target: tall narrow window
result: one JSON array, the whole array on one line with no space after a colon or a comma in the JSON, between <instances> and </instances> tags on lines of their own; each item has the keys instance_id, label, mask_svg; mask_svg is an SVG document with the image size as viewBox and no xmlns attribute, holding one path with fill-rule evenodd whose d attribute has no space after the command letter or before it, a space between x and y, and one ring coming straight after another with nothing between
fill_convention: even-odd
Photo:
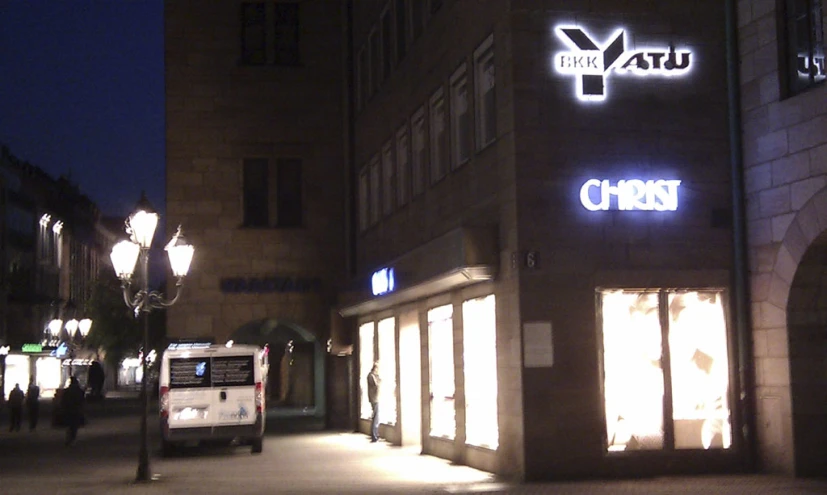
<instances>
[{"instance_id":1,"label":"tall narrow window","mask_svg":"<svg viewBox=\"0 0 827 495\"><path fill-rule=\"evenodd\" d=\"M265 5L263 2L243 2L241 6L242 44L241 62L245 65L262 65L267 63L266 48Z\"/></svg>"},{"instance_id":2,"label":"tall narrow window","mask_svg":"<svg viewBox=\"0 0 827 495\"><path fill-rule=\"evenodd\" d=\"M462 305L463 317L463 349L466 413L466 443L475 446L496 449L498 445L497 370L495 298L493 294L485 297L466 301Z\"/></svg>"},{"instance_id":3,"label":"tall narrow window","mask_svg":"<svg viewBox=\"0 0 827 495\"><path fill-rule=\"evenodd\" d=\"M365 66L363 60L365 51L363 46L358 52L355 59L355 74L353 92L356 110L359 111L363 108L364 103L363 86L365 83Z\"/></svg>"},{"instance_id":4,"label":"tall narrow window","mask_svg":"<svg viewBox=\"0 0 827 495\"><path fill-rule=\"evenodd\" d=\"M369 60L368 51L366 47L362 47L359 52L358 57L358 63L360 68L359 72L358 91L359 108L363 108L365 106L371 95L371 72Z\"/></svg>"},{"instance_id":5,"label":"tall narrow window","mask_svg":"<svg viewBox=\"0 0 827 495\"><path fill-rule=\"evenodd\" d=\"M368 36L369 49L371 82L370 89L370 95L374 94L380 87L382 80L381 46L379 37L375 28L373 29Z\"/></svg>"},{"instance_id":6,"label":"tall narrow window","mask_svg":"<svg viewBox=\"0 0 827 495\"><path fill-rule=\"evenodd\" d=\"M450 83L451 92L450 96L451 114L452 167L457 168L470 158L472 135L467 77L465 63L452 76Z\"/></svg>"},{"instance_id":7,"label":"tall narrow window","mask_svg":"<svg viewBox=\"0 0 827 495\"><path fill-rule=\"evenodd\" d=\"M404 206L408 201L410 193L410 160L409 156L410 152L409 146L408 129L407 125L398 130L396 136L396 178L397 182L396 187L397 192L396 194L398 206Z\"/></svg>"},{"instance_id":8,"label":"tall narrow window","mask_svg":"<svg viewBox=\"0 0 827 495\"><path fill-rule=\"evenodd\" d=\"M298 159L278 159L277 164L277 203L276 210L278 227L301 227L303 223L303 206L302 161Z\"/></svg>"},{"instance_id":9,"label":"tall narrow window","mask_svg":"<svg viewBox=\"0 0 827 495\"><path fill-rule=\"evenodd\" d=\"M383 145L382 154L382 203L383 207L382 209L383 215L388 216L393 212L394 204L393 197L396 179L393 158L393 150L391 142Z\"/></svg>"},{"instance_id":10,"label":"tall narrow window","mask_svg":"<svg viewBox=\"0 0 827 495\"><path fill-rule=\"evenodd\" d=\"M360 171L358 187L359 215L359 225L360 231L365 231L369 225L369 176L367 166Z\"/></svg>"},{"instance_id":11,"label":"tall narrow window","mask_svg":"<svg viewBox=\"0 0 827 495\"><path fill-rule=\"evenodd\" d=\"M448 138L446 130L444 100L442 87L430 99L429 113L430 117L430 179L432 184L440 180L446 175L447 169L446 165L447 157L447 145Z\"/></svg>"},{"instance_id":12,"label":"tall narrow window","mask_svg":"<svg viewBox=\"0 0 827 495\"><path fill-rule=\"evenodd\" d=\"M279 65L292 66L299 65L300 61L299 28L300 24L299 17L299 4L296 2L276 2L274 6L274 64Z\"/></svg>"},{"instance_id":13,"label":"tall narrow window","mask_svg":"<svg viewBox=\"0 0 827 495\"><path fill-rule=\"evenodd\" d=\"M243 203L244 213L243 225L249 227L265 227L269 225L269 186L268 159L245 159L243 163Z\"/></svg>"},{"instance_id":14,"label":"tall narrow window","mask_svg":"<svg viewBox=\"0 0 827 495\"><path fill-rule=\"evenodd\" d=\"M827 78L825 71L825 55L824 14L822 0L785 0L783 5L785 22L781 23L787 51L785 63L787 76L786 81L787 93L791 95L798 93L809 87L822 82Z\"/></svg>"},{"instance_id":15,"label":"tall narrow window","mask_svg":"<svg viewBox=\"0 0 827 495\"><path fill-rule=\"evenodd\" d=\"M381 174L380 167L380 162L378 157L374 157L371 161L369 168L370 174L370 224L374 225L379 222L381 207L380 201L381 191L381 185L380 178Z\"/></svg>"},{"instance_id":16,"label":"tall narrow window","mask_svg":"<svg viewBox=\"0 0 827 495\"><path fill-rule=\"evenodd\" d=\"M391 17L390 4L388 6L382 14L380 21L382 41L382 76L383 80L388 78L390 75L393 63L393 52L394 48L393 35L393 26Z\"/></svg>"},{"instance_id":17,"label":"tall narrow window","mask_svg":"<svg viewBox=\"0 0 827 495\"><path fill-rule=\"evenodd\" d=\"M406 0L395 0L396 28L396 49L397 63L405 57L407 48L407 40L408 20Z\"/></svg>"},{"instance_id":18,"label":"tall narrow window","mask_svg":"<svg viewBox=\"0 0 827 495\"><path fill-rule=\"evenodd\" d=\"M425 172L427 161L427 155L425 125L424 109L420 108L413 116L411 120L412 138L412 196L415 197L423 193L425 185Z\"/></svg>"},{"instance_id":19,"label":"tall narrow window","mask_svg":"<svg viewBox=\"0 0 827 495\"><path fill-rule=\"evenodd\" d=\"M379 358L379 375L381 379L380 395L379 400L380 422L384 424L395 425L397 421L397 410L396 403L397 393L396 378L396 344L395 333L396 329L395 318L391 317L379 321L377 326Z\"/></svg>"},{"instance_id":20,"label":"tall narrow window","mask_svg":"<svg viewBox=\"0 0 827 495\"><path fill-rule=\"evenodd\" d=\"M452 439L455 437L456 429L454 368L453 347L453 309L452 304L431 309L428 313L429 386L431 399L430 410L430 436Z\"/></svg>"},{"instance_id":21,"label":"tall narrow window","mask_svg":"<svg viewBox=\"0 0 827 495\"><path fill-rule=\"evenodd\" d=\"M372 368L374 360L374 323L371 322L360 325L359 329L359 366L360 376L359 387L361 391L360 396L360 419L372 419L372 407L368 399L367 386L367 376L370 372Z\"/></svg>"},{"instance_id":22,"label":"tall narrow window","mask_svg":"<svg viewBox=\"0 0 827 495\"><path fill-rule=\"evenodd\" d=\"M419 38L424 33L425 11L425 0L415 0L411 2L412 10L412 32L414 40Z\"/></svg>"},{"instance_id":23,"label":"tall narrow window","mask_svg":"<svg viewBox=\"0 0 827 495\"><path fill-rule=\"evenodd\" d=\"M477 131L477 144L479 150L496 140L496 108L495 85L495 71L493 45L493 35L491 35L474 51L475 100Z\"/></svg>"}]
</instances>

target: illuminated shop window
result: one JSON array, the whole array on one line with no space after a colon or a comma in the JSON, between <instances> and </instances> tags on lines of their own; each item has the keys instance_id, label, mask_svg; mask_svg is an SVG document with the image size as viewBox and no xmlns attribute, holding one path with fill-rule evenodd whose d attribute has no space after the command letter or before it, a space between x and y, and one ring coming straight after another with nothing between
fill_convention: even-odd
<instances>
[{"instance_id":1,"label":"illuminated shop window","mask_svg":"<svg viewBox=\"0 0 827 495\"><path fill-rule=\"evenodd\" d=\"M8 354L6 357L5 382L4 398L8 400L8 395L14 388L17 383L20 387L25 393L27 389L30 377L29 372L29 356Z\"/></svg>"},{"instance_id":2,"label":"illuminated shop window","mask_svg":"<svg viewBox=\"0 0 827 495\"><path fill-rule=\"evenodd\" d=\"M495 295L490 295L483 298L468 300L463 303L463 352L466 410L466 444L494 449L498 447L497 395L496 325Z\"/></svg>"},{"instance_id":3,"label":"illuminated shop window","mask_svg":"<svg viewBox=\"0 0 827 495\"><path fill-rule=\"evenodd\" d=\"M381 382L379 401L380 422L384 424L395 425L397 420L396 393L397 395L396 372L395 339L395 318L391 317L378 322L379 374Z\"/></svg>"},{"instance_id":4,"label":"illuminated shop window","mask_svg":"<svg viewBox=\"0 0 827 495\"><path fill-rule=\"evenodd\" d=\"M371 322L360 325L359 329L359 359L360 379L359 383L361 400L360 401L360 418L365 419L371 419L372 415L372 408L368 399L367 386L367 377L373 365L374 359L374 323Z\"/></svg>"},{"instance_id":5,"label":"illuminated shop window","mask_svg":"<svg viewBox=\"0 0 827 495\"><path fill-rule=\"evenodd\" d=\"M609 451L654 450L668 448L691 449L729 448L731 444L730 411L727 398L728 386L727 332L721 291L602 291L604 393ZM665 416L664 399L667 390L672 390L666 402L672 405L671 419ZM672 429L674 440L667 441L666 426ZM671 363L667 369L662 366L665 362Z\"/></svg>"},{"instance_id":6,"label":"illuminated shop window","mask_svg":"<svg viewBox=\"0 0 827 495\"><path fill-rule=\"evenodd\" d=\"M452 305L447 305L432 309L428 312L429 348L429 387L431 400L430 409L430 436L454 439L456 424L454 397L455 389L454 376Z\"/></svg>"}]
</instances>

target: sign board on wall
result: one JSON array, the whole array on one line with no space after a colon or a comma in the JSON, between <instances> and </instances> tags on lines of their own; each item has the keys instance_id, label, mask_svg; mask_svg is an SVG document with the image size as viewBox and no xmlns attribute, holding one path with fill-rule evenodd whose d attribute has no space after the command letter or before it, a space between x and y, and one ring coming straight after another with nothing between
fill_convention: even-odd
<instances>
[{"instance_id":1,"label":"sign board on wall","mask_svg":"<svg viewBox=\"0 0 827 495\"><path fill-rule=\"evenodd\" d=\"M383 268L373 273L371 279L371 288L372 294L376 296L395 291L395 272L393 268Z\"/></svg>"},{"instance_id":2,"label":"sign board on wall","mask_svg":"<svg viewBox=\"0 0 827 495\"><path fill-rule=\"evenodd\" d=\"M552 325L550 321L538 321L536 322L525 322L523 325L523 349L524 367L528 368L547 367L553 367L553 348Z\"/></svg>"},{"instance_id":3,"label":"sign board on wall","mask_svg":"<svg viewBox=\"0 0 827 495\"><path fill-rule=\"evenodd\" d=\"M693 53L688 50L676 50L674 46L642 47L638 46L635 50L629 50L626 45L627 29L618 29L604 41L599 41L583 26L559 26L554 29L555 33L571 50L556 53L553 58L554 71L560 74L575 76L577 98L583 101L604 101L607 95L606 80L613 74L624 75L672 77L686 75L692 69Z\"/></svg>"},{"instance_id":4,"label":"sign board on wall","mask_svg":"<svg viewBox=\"0 0 827 495\"><path fill-rule=\"evenodd\" d=\"M681 184L681 180L641 180L637 179L625 180L619 180L612 184L610 180L589 179L580 187L580 202L589 211L607 210L611 209L625 211L635 210L656 211L675 211L678 207L678 188Z\"/></svg>"}]
</instances>

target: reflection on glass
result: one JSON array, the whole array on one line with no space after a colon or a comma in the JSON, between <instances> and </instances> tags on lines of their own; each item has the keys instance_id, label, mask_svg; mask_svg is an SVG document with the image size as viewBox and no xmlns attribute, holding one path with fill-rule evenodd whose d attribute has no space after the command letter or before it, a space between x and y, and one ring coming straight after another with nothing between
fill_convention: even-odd
<instances>
[{"instance_id":1,"label":"reflection on glass","mask_svg":"<svg viewBox=\"0 0 827 495\"><path fill-rule=\"evenodd\" d=\"M657 292L602 292L604 364L604 384L608 447L609 451L660 449L664 447L663 430L663 404L664 384L661 363L662 345Z\"/></svg>"},{"instance_id":2,"label":"reflection on glass","mask_svg":"<svg viewBox=\"0 0 827 495\"><path fill-rule=\"evenodd\" d=\"M727 397L729 383L726 326L721 293L712 291L669 293L669 342L670 346L673 416L675 427L675 448L729 448L731 444L730 412Z\"/></svg>"},{"instance_id":3,"label":"reflection on glass","mask_svg":"<svg viewBox=\"0 0 827 495\"><path fill-rule=\"evenodd\" d=\"M379 374L381 382L379 400L379 407L380 423L394 425L397 419L396 394L397 389L396 382L395 330L395 318L391 317L378 322Z\"/></svg>"},{"instance_id":4,"label":"reflection on glass","mask_svg":"<svg viewBox=\"0 0 827 495\"><path fill-rule=\"evenodd\" d=\"M463 355L465 384L466 444L495 449L498 445L496 331L495 296L490 295L483 298L468 300L463 303Z\"/></svg>"},{"instance_id":5,"label":"reflection on glass","mask_svg":"<svg viewBox=\"0 0 827 495\"><path fill-rule=\"evenodd\" d=\"M453 325L452 320L453 308L450 304L432 309L428 313L429 344L428 342L430 371L429 375L431 404L430 423L430 436L454 439L456 426L454 396L455 391L454 378L453 337Z\"/></svg>"},{"instance_id":6,"label":"reflection on glass","mask_svg":"<svg viewBox=\"0 0 827 495\"><path fill-rule=\"evenodd\" d=\"M359 328L359 358L360 380L359 382L361 398L360 403L360 419L372 419L372 408L368 399L367 388L367 376L373 366L374 338L374 323L370 322L361 325Z\"/></svg>"}]
</instances>

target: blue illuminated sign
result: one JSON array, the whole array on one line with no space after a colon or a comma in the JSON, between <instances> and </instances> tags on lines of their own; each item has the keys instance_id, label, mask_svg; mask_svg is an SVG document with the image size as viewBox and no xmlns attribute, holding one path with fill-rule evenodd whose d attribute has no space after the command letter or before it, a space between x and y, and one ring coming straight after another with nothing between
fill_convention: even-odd
<instances>
[{"instance_id":1,"label":"blue illuminated sign","mask_svg":"<svg viewBox=\"0 0 827 495\"><path fill-rule=\"evenodd\" d=\"M383 268L373 273L371 280L371 286L373 295L380 295L391 292L395 289L394 270L393 268Z\"/></svg>"}]
</instances>

